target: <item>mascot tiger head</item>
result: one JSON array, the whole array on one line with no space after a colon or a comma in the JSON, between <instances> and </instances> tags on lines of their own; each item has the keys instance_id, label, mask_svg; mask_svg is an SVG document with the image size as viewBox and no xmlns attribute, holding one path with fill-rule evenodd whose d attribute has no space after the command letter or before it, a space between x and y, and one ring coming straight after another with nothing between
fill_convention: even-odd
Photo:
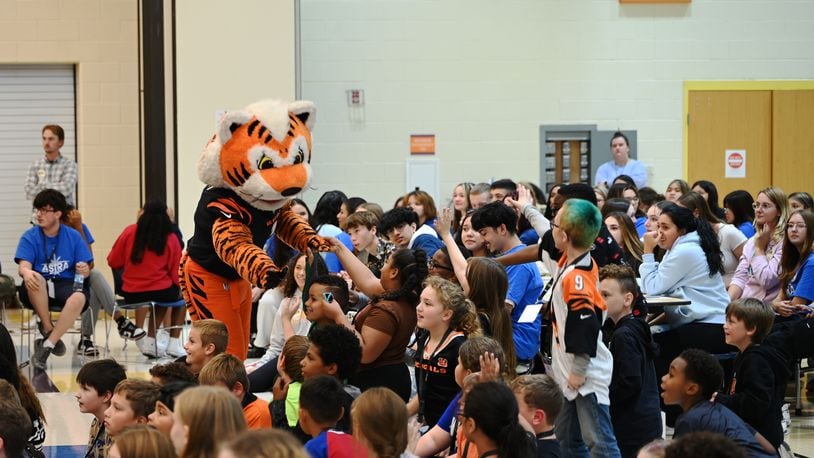
<instances>
[{"instance_id":1,"label":"mascot tiger head","mask_svg":"<svg viewBox=\"0 0 814 458\"><path fill-rule=\"evenodd\" d=\"M297 101L290 103L274 100L262 100L240 110L228 111L222 118L217 132L207 145L198 161L198 174L201 181L210 186L230 188L251 205L261 210L272 211L279 209L293 196L309 186L312 173L310 165L312 140L311 133L315 120L315 105L310 101Z\"/></svg>"}]
</instances>

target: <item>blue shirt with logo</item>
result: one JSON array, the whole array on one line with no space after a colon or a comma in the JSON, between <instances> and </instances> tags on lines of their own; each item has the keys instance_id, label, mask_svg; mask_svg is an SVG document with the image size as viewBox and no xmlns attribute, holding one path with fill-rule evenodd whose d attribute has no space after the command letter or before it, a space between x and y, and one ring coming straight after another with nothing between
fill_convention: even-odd
<instances>
[{"instance_id":1,"label":"blue shirt with logo","mask_svg":"<svg viewBox=\"0 0 814 458\"><path fill-rule=\"evenodd\" d=\"M518 360L525 361L531 360L540 349L540 331L542 324L542 317L538 314L534 321L530 323L519 323L518 320L527 305L536 303L542 291L544 285L536 263L526 263L517 265L505 266L508 278L508 291L506 300L514 304L511 315L514 341ZM526 245L519 245L501 254L506 255L523 249Z\"/></svg>"},{"instance_id":2,"label":"blue shirt with logo","mask_svg":"<svg viewBox=\"0 0 814 458\"><path fill-rule=\"evenodd\" d=\"M34 270L47 279L64 279L73 280L75 275L75 267L78 262L92 263L93 258L87 245L80 234L76 230L61 224L56 237L47 237L39 226L31 227L22 235L15 254L15 262L19 264L21 260L30 261Z\"/></svg>"}]
</instances>

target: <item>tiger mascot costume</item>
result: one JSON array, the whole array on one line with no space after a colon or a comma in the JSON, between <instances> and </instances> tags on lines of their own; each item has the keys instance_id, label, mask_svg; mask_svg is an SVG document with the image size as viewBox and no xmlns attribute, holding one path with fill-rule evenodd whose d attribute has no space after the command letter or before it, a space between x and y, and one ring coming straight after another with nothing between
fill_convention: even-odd
<instances>
[{"instance_id":1,"label":"tiger mascot costume","mask_svg":"<svg viewBox=\"0 0 814 458\"><path fill-rule=\"evenodd\" d=\"M311 130L315 121L315 108L312 102L300 101L289 103L273 100L265 100L250 105L243 110L229 111L221 119L218 131L206 146L198 162L198 177L207 185L203 191L194 215L195 230L180 266L181 287L192 321L213 318L224 322L229 332L227 352L245 361L249 345L252 285L267 289L277 286L285 275L285 267L275 265L262 247L272 232L283 242L302 252L309 248L326 252L331 245L313 231L307 222L290 209L290 198L308 187L311 177Z\"/></svg>"}]
</instances>

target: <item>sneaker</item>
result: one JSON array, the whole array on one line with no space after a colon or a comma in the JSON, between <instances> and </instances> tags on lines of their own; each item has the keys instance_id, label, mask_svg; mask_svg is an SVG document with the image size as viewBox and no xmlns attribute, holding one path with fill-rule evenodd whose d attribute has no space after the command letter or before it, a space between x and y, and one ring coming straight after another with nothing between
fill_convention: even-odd
<instances>
[{"instance_id":1,"label":"sneaker","mask_svg":"<svg viewBox=\"0 0 814 458\"><path fill-rule=\"evenodd\" d=\"M31 364L37 369L45 371L47 364L47 359L51 354L53 349L50 347L46 347L42 345L42 339L35 339L35 351L31 358Z\"/></svg>"},{"instance_id":2,"label":"sneaker","mask_svg":"<svg viewBox=\"0 0 814 458\"><path fill-rule=\"evenodd\" d=\"M125 318L124 318L119 322L117 322L118 332L121 338L126 339L137 341L141 339L146 336L146 330L136 327L135 324Z\"/></svg>"},{"instance_id":3,"label":"sneaker","mask_svg":"<svg viewBox=\"0 0 814 458\"><path fill-rule=\"evenodd\" d=\"M167 350L170 340L170 336L169 332L162 328L160 328L157 332L156 338L158 343L158 350L160 356L166 354Z\"/></svg>"},{"instance_id":4,"label":"sneaker","mask_svg":"<svg viewBox=\"0 0 814 458\"><path fill-rule=\"evenodd\" d=\"M170 338L166 351L167 355L177 358L184 356L186 356L186 352L181 342L181 338Z\"/></svg>"},{"instance_id":5,"label":"sneaker","mask_svg":"<svg viewBox=\"0 0 814 458\"><path fill-rule=\"evenodd\" d=\"M93 342L89 338L83 337L76 348L76 353L80 355L91 356L98 356L99 350L94 346Z\"/></svg>"},{"instance_id":6,"label":"sneaker","mask_svg":"<svg viewBox=\"0 0 814 458\"><path fill-rule=\"evenodd\" d=\"M141 339L136 342L137 346L141 352L141 353L150 358L158 358L159 355L156 354L156 347L155 338L147 336Z\"/></svg>"},{"instance_id":7,"label":"sneaker","mask_svg":"<svg viewBox=\"0 0 814 458\"><path fill-rule=\"evenodd\" d=\"M56 356L61 356L65 355L66 351L66 347L63 341L59 339L54 346L51 352ZM50 332L44 334L44 338L40 340L42 341L46 340L50 336ZM39 340L41 339L36 339Z\"/></svg>"},{"instance_id":8,"label":"sneaker","mask_svg":"<svg viewBox=\"0 0 814 458\"><path fill-rule=\"evenodd\" d=\"M252 345L248 352L247 358L251 359L258 358L262 358L265 354L267 350L267 349L259 347L254 346Z\"/></svg>"}]
</instances>

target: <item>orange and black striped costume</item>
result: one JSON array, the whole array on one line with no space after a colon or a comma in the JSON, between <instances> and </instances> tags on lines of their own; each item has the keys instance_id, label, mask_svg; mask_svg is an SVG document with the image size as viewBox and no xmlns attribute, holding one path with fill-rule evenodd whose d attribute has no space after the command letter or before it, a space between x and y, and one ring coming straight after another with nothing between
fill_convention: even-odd
<instances>
[{"instance_id":1,"label":"orange and black striped costume","mask_svg":"<svg viewBox=\"0 0 814 458\"><path fill-rule=\"evenodd\" d=\"M301 252L309 248L319 251L327 251L329 244L314 232L306 221L291 211L289 198L307 187L311 177L310 160L311 139L309 130L314 120L314 107L310 102L285 103L276 101L263 101L224 115L219 131L208 144L198 163L199 178L209 185L203 191L194 215L195 229L180 267L181 288L192 320L212 318L225 322L229 334L228 352L242 359L246 358L249 340L252 285L267 289L277 286L284 276L283 268L274 264L262 247L273 231L280 240Z\"/></svg>"}]
</instances>

